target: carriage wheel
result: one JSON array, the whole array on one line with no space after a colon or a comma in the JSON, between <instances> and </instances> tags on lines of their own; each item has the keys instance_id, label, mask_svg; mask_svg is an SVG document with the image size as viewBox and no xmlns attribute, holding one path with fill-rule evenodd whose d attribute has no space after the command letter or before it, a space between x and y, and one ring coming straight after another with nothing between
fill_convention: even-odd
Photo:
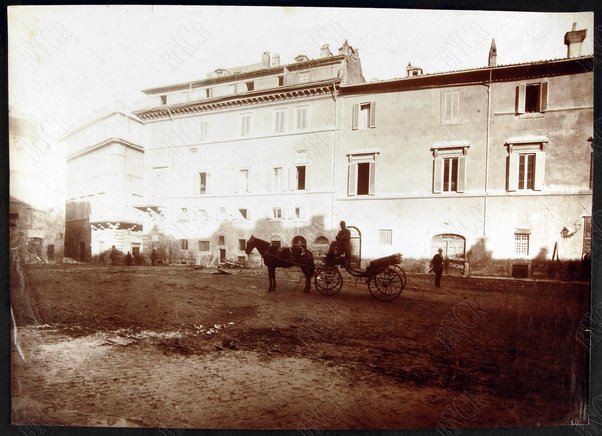
<instances>
[{"instance_id":1,"label":"carriage wheel","mask_svg":"<svg viewBox=\"0 0 602 436\"><path fill-rule=\"evenodd\" d=\"M337 293L341 288L343 283L343 279L341 274L337 267L318 267L314 279L314 283L317 290L321 293L325 295L333 295Z\"/></svg>"},{"instance_id":2,"label":"carriage wheel","mask_svg":"<svg viewBox=\"0 0 602 436\"><path fill-rule=\"evenodd\" d=\"M370 292L376 299L383 301L390 301L398 297L401 293L405 285L404 277L391 267L388 267L378 272L369 280L368 284Z\"/></svg>"},{"instance_id":3,"label":"carriage wheel","mask_svg":"<svg viewBox=\"0 0 602 436\"><path fill-rule=\"evenodd\" d=\"M406 288L405 287L407 282L405 271L398 265L396 264L391 266L401 277L402 279L402 290Z\"/></svg>"}]
</instances>

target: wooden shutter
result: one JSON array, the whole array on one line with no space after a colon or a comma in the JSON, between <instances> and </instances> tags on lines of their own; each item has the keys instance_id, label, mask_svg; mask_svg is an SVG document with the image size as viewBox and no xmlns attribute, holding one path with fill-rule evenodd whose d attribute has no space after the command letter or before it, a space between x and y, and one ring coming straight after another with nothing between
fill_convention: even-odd
<instances>
[{"instance_id":1,"label":"wooden shutter","mask_svg":"<svg viewBox=\"0 0 602 436\"><path fill-rule=\"evenodd\" d=\"M442 178L443 162L443 158L435 158L433 164L433 193L441 193L442 189Z\"/></svg>"},{"instance_id":2,"label":"wooden shutter","mask_svg":"<svg viewBox=\"0 0 602 436\"><path fill-rule=\"evenodd\" d=\"M540 112L545 112L547 111L548 99L548 83L546 82L542 82L540 86Z\"/></svg>"},{"instance_id":3,"label":"wooden shutter","mask_svg":"<svg viewBox=\"0 0 602 436\"><path fill-rule=\"evenodd\" d=\"M310 189L310 165L306 164L305 167L305 189L306 191Z\"/></svg>"},{"instance_id":4,"label":"wooden shutter","mask_svg":"<svg viewBox=\"0 0 602 436\"><path fill-rule=\"evenodd\" d=\"M359 105L360 104L355 104L353 105L352 116L352 129L357 131L358 127Z\"/></svg>"},{"instance_id":5,"label":"wooden shutter","mask_svg":"<svg viewBox=\"0 0 602 436\"><path fill-rule=\"evenodd\" d=\"M519 154L511 152L507 159L507 191L516 191L518 188L518 176Z\"/></svg>"},{"instance_id":6,"label":"wooden shutter","mask_svg":"<svg viewBox=\"0 0 602 436\"><path fill-rule=\"evenodd\" d=\"M526 85L522 84L516 87L516 91L515 110L516 114L523 114L525 111L525 95Z\"/></svg>"},{"instance_id":7,"label":"wooden shutter","mask_svg":"<svg viewBox=\"0 0 602 436\"><path fill-rule=\"evenodd\" d=\"M349 164L348 171L348 195L351 196L355 196L357 192L357 164L353 162Z\"/></svg>"},{"instance_id":8,"label":"wooden shutter","mask_svg":"<svg viewBox=\"0 0 602 436\"><path fill-rule=\"evenodd\" d=\"M369 165L369 190L368 194L370 195L374 195L375 193L375 183L376 163L374 162L370 162Z\"/></svg>"},{"instance_id":9,"label":"wooden shutter","mask_svg":"<svg viewBox=\"0 0 602 436\"><path fill-rule=\"evenodd\" d=\"M267 169L266 178L266 189L268 192L272 190L272 186L273 168L269 168Z\"/></svg>"},{"instance_id":10,"label":"wooden shutter","mask_svg":"<svg viewBox=\"0 0 602 436\"><path fill-rule=\"evenodd\" d=\"M297 170L296 165L294 165L289 168L288 169L288 189L291 190L297 190L297 182L296 184L297 178Z\"/></svg>"},{"instance_id":11,"label":"wooden shutter","mask_svg":"<svg viewBox=\"0 0 602 436\"><path fill-rule=\"evenodd\" d=\"M465 156L462 156L458 157L458 163L457 172L458 170L457 179L457 192L464 192L465 190L466 172L466 158Z\"/></svg>"},{"instance_id":12,"label":"wooden shutter","mask_svg":"<svg viewBox=\"0 0 602 436\"><path fill-rule=\"evenodd\" d=\"M375 126L375 106L376 102L371 102L370 104L369 123L369 128L374 128Z\"/></svg>"},{"instance_id":13,"label":"wooden shutter","mask_svg":"<svg viewBox=\"0 0 602 436\"><path fill-rule=\"evenodd\" d=\"M534 190L542 190L543 188L545 172L545 152L539 151L535 153L535 163L534 186Z\"/></svg>"}]
</instances>

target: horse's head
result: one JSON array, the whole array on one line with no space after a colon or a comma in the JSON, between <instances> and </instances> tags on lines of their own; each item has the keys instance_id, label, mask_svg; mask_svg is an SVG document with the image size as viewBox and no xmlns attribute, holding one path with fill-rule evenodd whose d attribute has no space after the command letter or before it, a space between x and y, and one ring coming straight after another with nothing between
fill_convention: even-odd
<instances>
[{"instance_id":1,"label":"horse's head","mask_svg":"<svg viewBox=\"0 0 602 436\"><path fill-rule=\"evenodd\" d=\"M252 235L247 242L246 245L245 251L246 255L250 255L252 251L255 247L255 239L254 235Z\"/></svg>"}]
</instances>

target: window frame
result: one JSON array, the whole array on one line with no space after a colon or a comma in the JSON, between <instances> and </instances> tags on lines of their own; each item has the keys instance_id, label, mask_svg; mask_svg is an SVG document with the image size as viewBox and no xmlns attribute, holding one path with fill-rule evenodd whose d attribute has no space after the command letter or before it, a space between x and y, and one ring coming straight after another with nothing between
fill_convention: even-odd
<instances>
[{"instance_id":1,"label":"window frame","mask_svg":"<svg viewBox=\"0 0 602 436\"><path fill-rule=\"evenodd\" d=\"M357 152L348 154L348 171L347 196L355 196L359 197L374 196L376 191L376 183L377 161L376 157L381 153L377 151L372 152ZM358 178L358 165L364 163L369 163L368 186L368 194L358 194L359 179Z\"/></svg>"},{"instance_id":2,"label":"window frame","mask_svg":"<svg viewBox=\"0 0 602 436\"><path fill-rule=\"evenodd\" d=\"M470 146L467 142L461 141L445 141L434 144L431 149L433 157L432 190L433 194L441 194L462 193L466 191L467 154ZM450 189L446 189L445 182L445 162L453 162L454 159L457 163L455 172L456 174L456 185L454 190ZM450 174L454 171L453 164L449 170Z\"/></svg>"},{"instance_id":3,"label":"window frame","mask_svg":"<svg viewBox=\"0 0 602 436\"><path fill-rule=\"evenodd\" d=\"M367 130L375 128L375 111L376 101L371 101L367 102L362 102L353 104L352 111L352 130ZM368 104L367 124L366 126L360 125L359 120L360 122L360 112L361 106L364 106Z\"/></svg>"},{"instance_id":4,"label":"window frame","mask_svg":"<svg viewBox=\"0 0 602 436\"><path fill-rule=\"evenodd\" d=\"M273 109L273 132L278 133L284 133L286 130L286 121L288 110L284 108Z\"/></svg>"},{"instance_id":5,"label":"window frame","mask_svg":"<svg viewBox=\"0 0 602 436\"><path fill-rule=\"evenodd\" d=\"M295 131L305 131L309 130L310 126L309 120L310 118L310 105L302 105L298 106L295 106ZM299 122L303 119L303 123ZM305 114L302 117L301 114Z\"/></svg>"},{"instance_id":6,"label":"window frame","mask_svg":"<svg viewBox=\"0 0 602 436\"><path fill-rule=\"evenodd\" d=\"M460 116L461 98L461 91L442 91L441 96L441 125L454 125L461 124ZM448 118L448 108L450 109ZM448 96L450 100L448 104L448 102ZM454 106L456 110L454 114Z\"/></svg>"},{"instance_id":7,"label":"window frame","mask_svg":"<svg viewBox=\"0 0 602 436\"><path fill-rule=\"evenodd\" d=\"M544 81L522 83L516 86L515 91L515 115L522 117L526 117L541 116L548 111L549 91L549 86L548 81L544 80ZM539 90L537 98L537 110L527 112L527 86L532 88L537 85L539 86Z\"/></svg>"},{"instance_id":8,"label":"window frame","mask_svg":"<svg viewBox=\"0 0 602 436\"><path fill-rule=\"evenodd\" d=\"M522 229L514 231L514 246L513 253L516 258L528 258L530 255L530 251L531 240L530 236L531 232L528 230L523 230Z\"/></svg>"},{"instance_id":9,"label":"window frame","mask_svg":"<svg viewBox=\"0 0 602 436\"><path fill-rule=\"evenodd\" d=\"M246 112L241 114L240 115L240 136L243 137L247 137L252 135L252 117L253 113L251 112Z\"/></svg>"},{"instance_id":10,"label":"window frame","mask_svg":"<svg viewBox=\"0 0 602 436\"><path fill-rule=\"evenodd\" d=\"M546 146L549 141L547 137L537 137L529 137L507 138L505 145L507 147L506 168L506 192L526 192L541 191L544 189L545 181ZM526 154L534 154L533 173L533 187L520 187L520 156Z\"/></svg>"}]
</instances>

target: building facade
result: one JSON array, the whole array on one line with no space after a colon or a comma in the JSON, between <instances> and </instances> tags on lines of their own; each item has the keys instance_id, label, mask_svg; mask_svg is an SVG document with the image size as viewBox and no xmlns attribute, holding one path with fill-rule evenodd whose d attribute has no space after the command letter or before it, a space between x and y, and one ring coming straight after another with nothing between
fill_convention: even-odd
<instances>
[{"instance_id":1,"label":"building facade","mask_svg":"<svg viewBox=\"0 0 602 436\"><path fill-rule=\"evenodd\" d=\"M9 113L10 178L9 223L11 257L18 254L21 261L28 262L47 262L60 261L63 256L65 216L61 201L63 185L51 176L53 172L61 173L63 159L57 155L55 147L60 130L65 126L44 120L37 120L25 114L16 113L10 108Z\"/></svg>"},{"instance_id":2,"label":"building facade","mask_svg":"<svg viewBox=\"0 0 602 436\"><path fill-rule=\"evenodd\" d=\"M72 131L63 140L67 153L67 197L65 215L65 255L74 259L85 261L102 257L113 246L123 253L140 253L142 242L142 221L134 206L143 196L143 183L144 149L142 145L143 124L133 116L122 112L112 112Z\"/></svg>"},{"instance_id":3,"label":"building facade","mask_svg":"<svg viewBox=\"0 0 602 436\"><path fill-rule=\"evenodd\" d=\"M336 95L342 83L364 83L357 52L345 42L338 55L333 55L327 46L323 46L320 58L311 60L300 54L292 64L280 65L278 56L265 53L261 63L213 72L207 80L144 91L155 98L155 106L134 113L145 122L145 200L138 208L144 214L145 250L158 250L160 258L177 263L202 262L206 264L224 259L246 263L245 242L251 234L281 244L296 242L324 249L331 238L333 189L334 146L337 126Z\"/></svg>"},{"instance_id":4,"label":"building facade","mask_svg":"<svg viewBox=\"0 0 602 436\"><path fill-rule=\"evenodd\" d=\"M355 254L367 260L401 251L410 270L424 271L432 254L443 247L449 273L528 276L549 275L550 260L577 261L590 253L591 234L593 103L593 57L581 55L579 47L586 33L574 29L566 34L567 58L511 65L496 65L497 52L493 41L486 67L427 75L409 63L404 78L365 83L358 52L345 42L336 56L325 45L316 60L300 54L293 63L281 65L279 57L265 52L258 64L213 71L207 79L146 90L150 103L131 117L140 120L139 152L136 162L143 162L143 196L130 203L122 196L116 204L133 205L143 229L141 249L147 257L155 249L161 262L210 264L221 259L256 264L257 256L245 257L245 242L252 234L277 244L304 244L315 252L324 251L335 236L341 219L353 228ZM87 193L76 193L71 202ZM134 157L123 154L124 163Z\"/></svg>"}]
</instances>

